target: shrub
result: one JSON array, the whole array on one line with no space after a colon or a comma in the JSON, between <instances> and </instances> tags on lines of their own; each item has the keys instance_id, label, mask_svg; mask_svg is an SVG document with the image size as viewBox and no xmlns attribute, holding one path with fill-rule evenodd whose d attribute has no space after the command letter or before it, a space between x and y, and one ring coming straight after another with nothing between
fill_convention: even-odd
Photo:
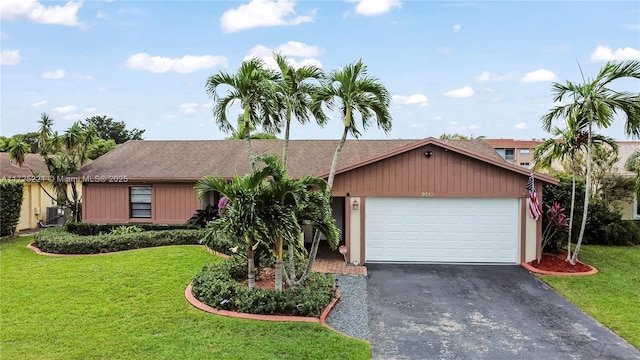
<instances>
[{"instance_id":1,"label":"shrub","mask_svg":"<svg viewBox=\"0 0 640 360\"><path fill-rule=\"evenodd\" d=\"M196 226L200 228L205 228L208 222L212 221L218 217L218 208L211 205L207 205L204 209L200 209L196 210L196 212L191 218L187 220L186 224Z\"/></svg>"},{"instance_id":2,"label":"shrub","mask_svg":"<svg viewBox=\"0 0 640 360\"><path fill-rule=\"evenodd\" d=\"M12 235L15 231L20 218L20 215L23 198L24 186L24 182L19 180L0 179L0 212L2 219L0 222L0 236Z\"/></svg>"},{"instance_id":3,"label":"shrub","mask_svg":"<svg viewBox=\"0 0 640 360\"><path fill-rule=\"evenodd\" d=\"M67 232L63 227L58 228L49 228L39 232L34 237L34 245L43 251L47 252L63 254L91 254L111 252L150 247L172 245L181 245L198 244L203 235L202 230L178 230L156 231L146 231L137 233L119 234L112 234L112 233L90 236L81 236Z\"/></svg>"},{"instance_id":4,"label":"shrub","mask_svg":"<svg viewBox=\"0 0 640 360\"><path fill-rule=\"evenodd\" d=\"M135 226L121 226L114 229L113 229L111 233L115 235L120 235L124 234L137 233L144 231L142 228Z\"/></svg>"},{"instance_id":5,"label":"shrub","mask_svg":"<svg viewBox=\"0 0 640 360\"><path fill-rule=\"evenodd\" d=\"M74 234L86 236L109 233L118 228L125 226L131 226L131 224L99 224L87 223L74 222L66 224L67 231ZM147 231L175 230L182 229L198 229L198 226L183 224L172 224L168 225L164 224L135 224L135 227Z\"/></svg>"},{"instance_id":6,"label":"shrub","mask_svg":"<svg viewBox=\"0 0 640 360\"><path fill-rule=\"evenodd\" d=\"M315 317L319 317L322 311L335 296L334 280L332 276L315 272L311 273L302 287L288 288L281 291L275 291L259 288L249 290L247 286L237 282L246 278L246 264L241 265L241 257L233 256L226 260L212 265L205 266L195 277L192 282L192 294L200 301L214 308L254 314L283 314Z\"/></svg>"}]
</instances>

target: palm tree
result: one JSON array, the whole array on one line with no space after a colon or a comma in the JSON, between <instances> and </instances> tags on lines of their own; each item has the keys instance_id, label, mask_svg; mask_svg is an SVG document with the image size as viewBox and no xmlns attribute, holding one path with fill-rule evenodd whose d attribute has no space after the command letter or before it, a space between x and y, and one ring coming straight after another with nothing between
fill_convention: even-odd
<instances>
[{"instance_id":1,"label":"palm tree","mask_svg":"<svg viewBox=\"0 0 640 360\"><path fill-rule=\"evenodd\" d=\"M569 157L571 164L572 186L572 190L569 219L569 226L567 250L567 260L571 259L572 252L571 247L576 189L576 154L586 149L588 136L587 131L587 125L585 121L580 122L574 117L567 118L567 127L563 129L556 127L550 132L554 137L537 146L534 152L534 169L550 169L556 160L563 160ZM592 135L593 144L599 147L606 144L616 151L619 149L615 139L597 134Z\"/></svg>"},{"instance_id":2,"label":"palm tree","mask_svg":"<svg viewBox=\"0 0 640 360\"><path fill-rule=\"evenodd\" d=\"M285 274L289 286L296 286L305 281L295 277L295 268L288 274L284 273L283 258L283 247L287 244L292 265L295 252L300 251L298 239L302 224L310 224L324 234L333 244L337 244L339 233L331 214L328 196L321 202L317 202L317 193L325 194L326 183L323 179L308 177L297 180L290 179L282 162L274 155L256 156L256 161L263 162L266 166L243 177L235 177L230 183L222 178L205 177L199 180L195 187L199 198L212 191L216 191L228 198L229 206L223 208L221 217L210 223L205 243L210 246L217 236L230 236L236 239L244 239L247 245L248 275L249 288L253 288L255 284L254 248L257 242L275 247L276 267L276 275L275 290L282 290L282 279ZM308 221L310 216L314 216L313 221Z\"/></svg>"},{"instance_id":3,"label":"palm tree","mask_svg":"<svg viewBox=\"0 0 640 360\"><path fill-rule=\"evenodd\" d=\"M636 193L635 195L640 203L640 150L635 150L625 162L625 168L627 171L631 171L636 173L636 177L635 184L634 188Z\"/></svg>"},{"instance_id":4,"label":"palm tree","mask_svg":"<svg viewBox=\"0 0 640 360\"><path fill-rule=\"evenodd\" d=\"M339 157L347 137L350 133L355 139L362 135L358 127L355 114L359 113L363 130L369 129L373 117L378 127L388 134L392 126L392 118L389 111L390 97L388 90L375 78L368 75L367 66L360 60L343 68L331 71L327 78L325 83L316 93L312 110L315 114L320 111L323 103L332 111L337 101L344 127L343 134L334 154L328 179L329 191L332 187Z\"/></svg>"},{"instance_id":5,"label":"palm tree","mask_svg":"<svg viewBox=\"0 0 640 360\"><path fill-rule=\"evenodd\" d=\"M604 66L594 80L583 80L582 84L566 81L566 84L555 83L551 86L555 102L561 102L567 98L571 103L554 107L550 112L541 118L543 129L549 133L554 119L576 117L578 122L586 122L587 132L587 171L583 217L576 247L570 262L575 265L584 235L588 210L591 179L593 132L593 127L608 128L612 123L616 114L622 113L626 119L625 124L625 133L632 138L640 138L640 95L622 91L617 91L608 87L610 83L617 79L626 78L640 79L640 61L628 61L619 63L609 62Z\"/></svg>"},{"instance_id":6,"label":"palm tree","mask_svg":"<svg viewBox=\"0 0 640 360\"><path fill-rule=\"evenodd\" d=\"M279 115L281 111L281 107L275 96L275 82L279 77L277 73L266 68L260 59L254 58L242 63L237 73L231 74L222 71L208 78L206 85L206 91L215 103L213 110L214 119L220 130L227 133L233 131L233 125L228 121L226 113L228 106L235 101L239 101L243 110L246 146L248 156L252 171L256 170L251 145L251 127L259 124L268 132L273 133L277 132L279 127ZM230 87L226 96L220 98L219 89L223 84Z\"/></svg>"},{"instance_id":7,"label":"palm tree","mask_svg":"<svg viewBox=\"0 0 640 360\"><path fill-rule=\"evenodd\" d=\"M312 65L304 66L297 69L289 63L285 57L275 52L274 57L279 68L280 72L280 78L277 84L277 94L284 107L285 124L285 134L282 161L286 168L287 162L291 120L293 116L302 124L308 123L312 115L320 126L326 124L326 115L318 108L313 108L312 103L312 94L314 94L318 87L307 80L320 80L324 74L321 69Z\"/></svg>"},{"instance_id":8,"label":"palm tree","mask_svg":"<svg viewBox=\"0 0 640 360\"><path fill-rule=\"evenodd\" d=\"M339 156L349 134L357 139L361 134L358 125L356 114L358 112L363 131L371 127L371 122L374 118L378 127L388 134L392 126L392 118L389 111L390 95L385 86L378 79L368 75L367 67L363 63L361 59L356 62L348 65L343 68L334 70L329 73L322 87L318 89L314 96L314 100L312 104L312 113L321 113L323 103L331 110L337 105L342 118L344 128L342 136L338 144L333 157L328 178L327 191L330 195L337 167ZM319 234L316 230L314 235L309 260L305 274L309 273L315 259L319 244Z\"/></svg>"}]
</instances>

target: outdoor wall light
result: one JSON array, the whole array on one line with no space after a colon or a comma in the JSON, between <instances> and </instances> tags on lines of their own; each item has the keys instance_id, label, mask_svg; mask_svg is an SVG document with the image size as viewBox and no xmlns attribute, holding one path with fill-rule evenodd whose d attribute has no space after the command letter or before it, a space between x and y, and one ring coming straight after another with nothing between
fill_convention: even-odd
<instances>
[{"instance_id":1,"label":"outdoor wall light","mask_svg":"<svg viewBox=\"0 0 640 360\"><path fill-rule=\"evenodd\" d=\"M423 154L428 158L431 157L433 155L433 151L429 151L431 150L427 151Z\"/></svg>"},{"instance_id":2,"label":"outdoor wall light","mask_svg":"<svg viewBox=\"0 0 640 360\"><path fill-rule=\"evenodd\" d=\"M352 203L352 210L356 211L359 210L359 202L356 200L355 199Z\"/></svg>"}]
</instances>

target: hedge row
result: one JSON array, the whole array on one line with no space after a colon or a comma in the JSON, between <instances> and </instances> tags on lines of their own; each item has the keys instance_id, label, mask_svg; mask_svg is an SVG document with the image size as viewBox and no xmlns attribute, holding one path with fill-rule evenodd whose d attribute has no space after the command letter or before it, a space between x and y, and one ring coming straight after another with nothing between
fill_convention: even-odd
<instances>
[{"instance_id":1,"label":"hedge row","mask_svg":"<svg viewBox=\"0 0 640 360\"><path fill-rule=\"evenodd\" d=\"M192 294L200 301L214 308L254 314L280 314L313 317L319 317L322 311L331 301L335 296L334 278L330 275L313 272L309 275L304 286L296 288L287 288L281 291L274 291L261 288L256 288L249 290L247 286L238 282L246 278L246 261L238 256L233 256L228 259L205 267L198 273L192 282Z\"/></svg>"},{"instance_id":2,"label":"hedge row","mask_svg":"<svg viewBox=\"0 0 640 360\"><path fill-rule=\"evenodd\" d=\"M1 216L0 227L0 236L12 235L15 231L20 218L20 215L23 198L24 186L24 182L19 180L5 179L0 179L0 212Z\"/></svg>"},{"instance_id":3,"label":"hedge row","mask_svg":"<svg viewBox=\"0 0 640 360\"><path fill-rule=\"evenodd\" d=\"M175 230L182 229L198 229L199 227L195 225L177 224L168 225L158 224L97 224L87 223L73 222L66 225L66 228L68 232L78 235L89 236L110 233L115 229L125 226L130 226L135 225L135 227L142 229L146 231Z\"/></svg>"},{"instance_id":4,"label":"hedge row","mask_svg":"<svg viewBox=\"0 0 640 360\"><path fill-rule=\"evenodd\" d=\"M112 252L151 247L171 245L180 245L199 244L204 234L204 230L182 230L148 231L125 234L113 234L109 233L105 234L90 236L82 236L65 231L64 227L45 229L35 234L34 239L34 245L43 251L52 253L65 254L92 254Z\"/></svg>"}]
</instances>

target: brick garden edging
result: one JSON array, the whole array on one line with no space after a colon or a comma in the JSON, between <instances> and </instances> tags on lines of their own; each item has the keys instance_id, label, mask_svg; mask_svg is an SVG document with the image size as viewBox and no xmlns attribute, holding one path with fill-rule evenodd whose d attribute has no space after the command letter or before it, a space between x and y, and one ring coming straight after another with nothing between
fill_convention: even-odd
<instances>
[{"instance_id":1,"label":"brick garden edging","mask_svg":"<svg viewBox=\"0 0 640 360\"><path fill-rule=\"evenodd\" d=\"M587 266L591 268L591 270L587 272L578 272L574 273L558 272L543 270L538 269L532 266L526 262L522 262L521 265L523 267L527 270L533 273L541 274L545 275L564 276L581 276L592 275L598 273L598 269L593 266L579 262L582 264Z\"/></svg>"}]
</instances>

